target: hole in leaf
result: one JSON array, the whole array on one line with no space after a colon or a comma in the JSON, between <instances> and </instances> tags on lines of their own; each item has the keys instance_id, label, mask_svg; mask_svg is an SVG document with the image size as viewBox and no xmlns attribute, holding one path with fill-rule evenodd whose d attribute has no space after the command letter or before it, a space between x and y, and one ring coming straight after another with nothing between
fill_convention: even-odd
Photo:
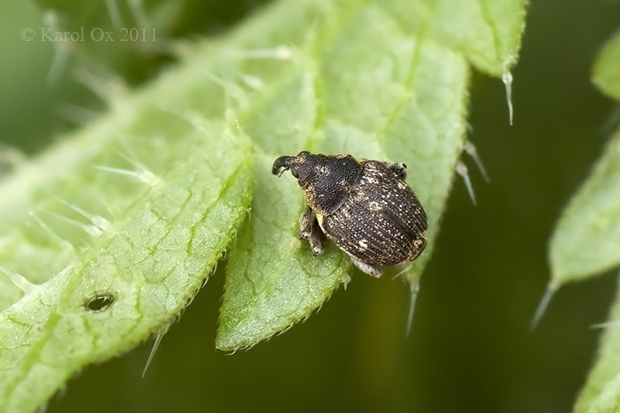
<instances>
[{"instance_id":1,"label":"hole in leaf","mask_svg":"<svg viewBox=\"0 0 620 413\"><path fill-rule=\"evenodd\" d=\"M87 310L95 312L99 312L104 311L111 305L115 302L116 298L113 294L107 293L102 294L97 294L91 297L85 301L84 306Z\"/></svg>"}]
</instances>

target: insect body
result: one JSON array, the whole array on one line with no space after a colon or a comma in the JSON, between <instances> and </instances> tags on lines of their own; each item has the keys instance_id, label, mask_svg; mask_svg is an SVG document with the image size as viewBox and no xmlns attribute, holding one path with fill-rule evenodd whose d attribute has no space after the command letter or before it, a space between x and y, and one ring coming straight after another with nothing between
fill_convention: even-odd
<instances>
[{"instance_id":1,"label":"insect body","mask_svg":"<svg viewBox=\"0 0 620 413\"><path fill-rule=\"evenodd\" d=\"M406 182L406 165L399 163L392 164L373 160L358 161L350 155L315 155L304 151L295 156L282 156L276 159L272 168L272 173L279 176L286 170L290 170L302 188L308 205L300 217L299 238L308 240L315 256L323 252L323 233L352 258L352 263L362 271L377 278L383 273L380 267L394 265L412 261L418 257L426 245L427 217L415 195Z\"/></svg>"}]
</instances>

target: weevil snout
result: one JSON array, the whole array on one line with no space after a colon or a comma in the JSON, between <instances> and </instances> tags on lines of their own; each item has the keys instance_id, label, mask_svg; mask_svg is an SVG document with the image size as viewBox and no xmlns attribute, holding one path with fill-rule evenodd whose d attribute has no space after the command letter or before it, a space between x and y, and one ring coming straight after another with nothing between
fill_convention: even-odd
<instances>
[{"instance_id":1,"label":"weevil snout","mask_svg":"<svg viewBox=\"0 0 620 413\"><path fill-rule=\"evenodd\" d=\"M280 177L284 171L289 170L296 179L304 178L312 174L313 174L314 165L316 161L314 160L315 156L306 151L302 151L296 156L282 156L276 159L272 167L272 173Z\"/></svg>"},{"instance_id":2,"label":"weevil snout","mask_svg":"<svg viewBox=\"0 0 620 413\"><path fill-rule=\"evenodd\" d=\"M292 163L295 158L294 156L281 156L276 159L272 167L272 174L277 175L279 178L283 172L290 169Z\"/></svg>"}]
</instances>

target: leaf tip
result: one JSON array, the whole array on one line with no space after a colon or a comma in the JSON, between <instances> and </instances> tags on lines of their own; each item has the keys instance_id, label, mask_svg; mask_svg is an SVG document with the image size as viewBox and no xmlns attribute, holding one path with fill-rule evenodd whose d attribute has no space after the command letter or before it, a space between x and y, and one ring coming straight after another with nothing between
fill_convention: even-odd
<instances>
[{"instance_id":1,"label":"leaf tip","mask_svg":"<svg viewBox=\"0 0 620 413\"><path fill-rule=\"evenodd\" d=\"M536 328L545 312L553 296L559 287L559 284L555 281L551 281L548 285L531 320L529 329L532 331Z\"/></svg>"}]
</instances>

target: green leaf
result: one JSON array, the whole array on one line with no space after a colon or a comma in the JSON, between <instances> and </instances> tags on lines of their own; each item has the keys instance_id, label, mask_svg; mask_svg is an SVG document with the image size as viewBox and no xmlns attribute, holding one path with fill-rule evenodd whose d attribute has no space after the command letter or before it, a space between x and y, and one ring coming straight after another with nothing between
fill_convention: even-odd
<instances>
[{"instance_id":1,"label":"green leaf","mask_svg":"<svg viewBox=\"0 0 620 413\"><path fill-rule=\"evenodd\" d=\"M620 30L609 41L598 57L594 67L594 82L603 92L616 99L620 99L620 71L618 68L618 63L620 60Z\"/></svg>"},{"instance_id":2,"label":"green leaf","mask_svg":"<svg viewBox=\"0 0 620 413\"><path fill-rule=\"evenodd\" d=\"M601 157L597 162L592 172L564 210L551 239L549 253L553 283L558 286L567 282L587 278L620 265L620 130L610 140ZM619 63L620 49L620 36L616 36L605 48L599 57L594 70L594 82L605 92L620 99L620 67Z\"/></svg>"},{"instance_id":3,"label":"green leaf","mask_svg":"<svg viewBox=\"0 0 620 413\"><path fill-rule=\"evenodd\" d=\"M256 163L257 186L250 221L243 227L229 256L226 286L216 345L220 349L233 350L254 345L306 317L328 297L351 269L349 260L345 255L330 248L319 258L311 258L307 243L297 240L298 218L305 206L301 192L291 176L285 175L279 180L269 174L271 164L279 155L294 155L303 149L325 153L351 153L358 157L407 163L409 179L429 217L429 243L425 252L406 274L411 283L416 283L431 253L458 159L464 145L469 71L468 58L482 69L499 76L515 61L523 23L524 1L480 2L430 2L397 0L369 2L351 0L337 3L296 2L297 10L286 9L289 32L296 51L295 64L281 79L261 110L242 123L245 130L256 140L263 154ZM461 33L472 42L462 43Z\"/></svg>"},{"instance_id":4,"label":"green leaf","mask_svg":"<svg viewBox=\"0 0 620 413\"><path fill-rule=\"evenodd\" d=\"M594 367L590 373L586 383L579 396L574 408L575 412L601 413L606 412L613 412L617 411L620 404L620 328L618 328L617 320L620 320L620 296L617 295L615 304L611 311L610 316L611 322L605 326L606 330L603 336L596 362Z\"/></svg>"},{"instance_id":5,"label":"green leaf","mask_svg":"<svg viewBox=\"0 0 620 413\"><path fill-rule=\"evenodd\" d=\"M406 275L415 284L431 252L465 136L469 60L482 69L499 77L514 63L523 24L524 0L468 1L448 8L442 1L280 1L223 39L186 47L185 59L142 90L126 96L111 87L110 111L102 119L60 142L0 183L0 271L0 339L0 405L8 410L31 411L44 402L66 379L85 365L124 352L154 333L161 335L203 283L231 242L225 293L216 345L226 351L250 346L309 316L346 279L351 268L348 257L329 244L321 257L313 257L306 244L297 240L297 219L304 207L303 196L292 176L275 177L269 172L275 157L307 150L327 153L344 152L363 157L408 163L409 180L429 215L429 247Z\"/></svg>"},{"instance_id":6,"label":"green leaf","mask_svg":"<svg viewBox=\"0 0 620 413\"><path fill-rule=\"evenodd\" d=\"M595 167L593 172L567 208L559 224L551 244L552 264L562 277L561 282L592 276L600 272L620 265L620 130L611 139L603 155ZM620 405L620 332L617 323L620 318L620 294L610 313L610 321L603 336L597 360L575 405L575 412L606 412L617 411ZM605 47L598 58L594 68L594 81L603 92L620 100L620 31ZM572 240L577 246L569 248L562 236ZM576 257L567 257L571 250Z\"/></svg>"},{"instance_id":7,"label":"green leaf","mask_svg":"<svg viewBox=\"0 0 620 413\"><path fill-rule=\"evenodd\" d=\"M0 263L0 289L0 403L3 411L32 411L45 402L69 377L89 363L105 360L128 350L154 333L163 333L205 281L224 252L249 209L254 181L250 139L236 127L220 120L206 121L202 115L185 112L189 121L170 112L164 106L179 107L188 105L187 97L191 88L216 91L212 81L188 66L162 77L157 83L133 97L120 97L109 115L20 168L0 184L0 226L3 230Z\"/></svg>"}]
</instances>

